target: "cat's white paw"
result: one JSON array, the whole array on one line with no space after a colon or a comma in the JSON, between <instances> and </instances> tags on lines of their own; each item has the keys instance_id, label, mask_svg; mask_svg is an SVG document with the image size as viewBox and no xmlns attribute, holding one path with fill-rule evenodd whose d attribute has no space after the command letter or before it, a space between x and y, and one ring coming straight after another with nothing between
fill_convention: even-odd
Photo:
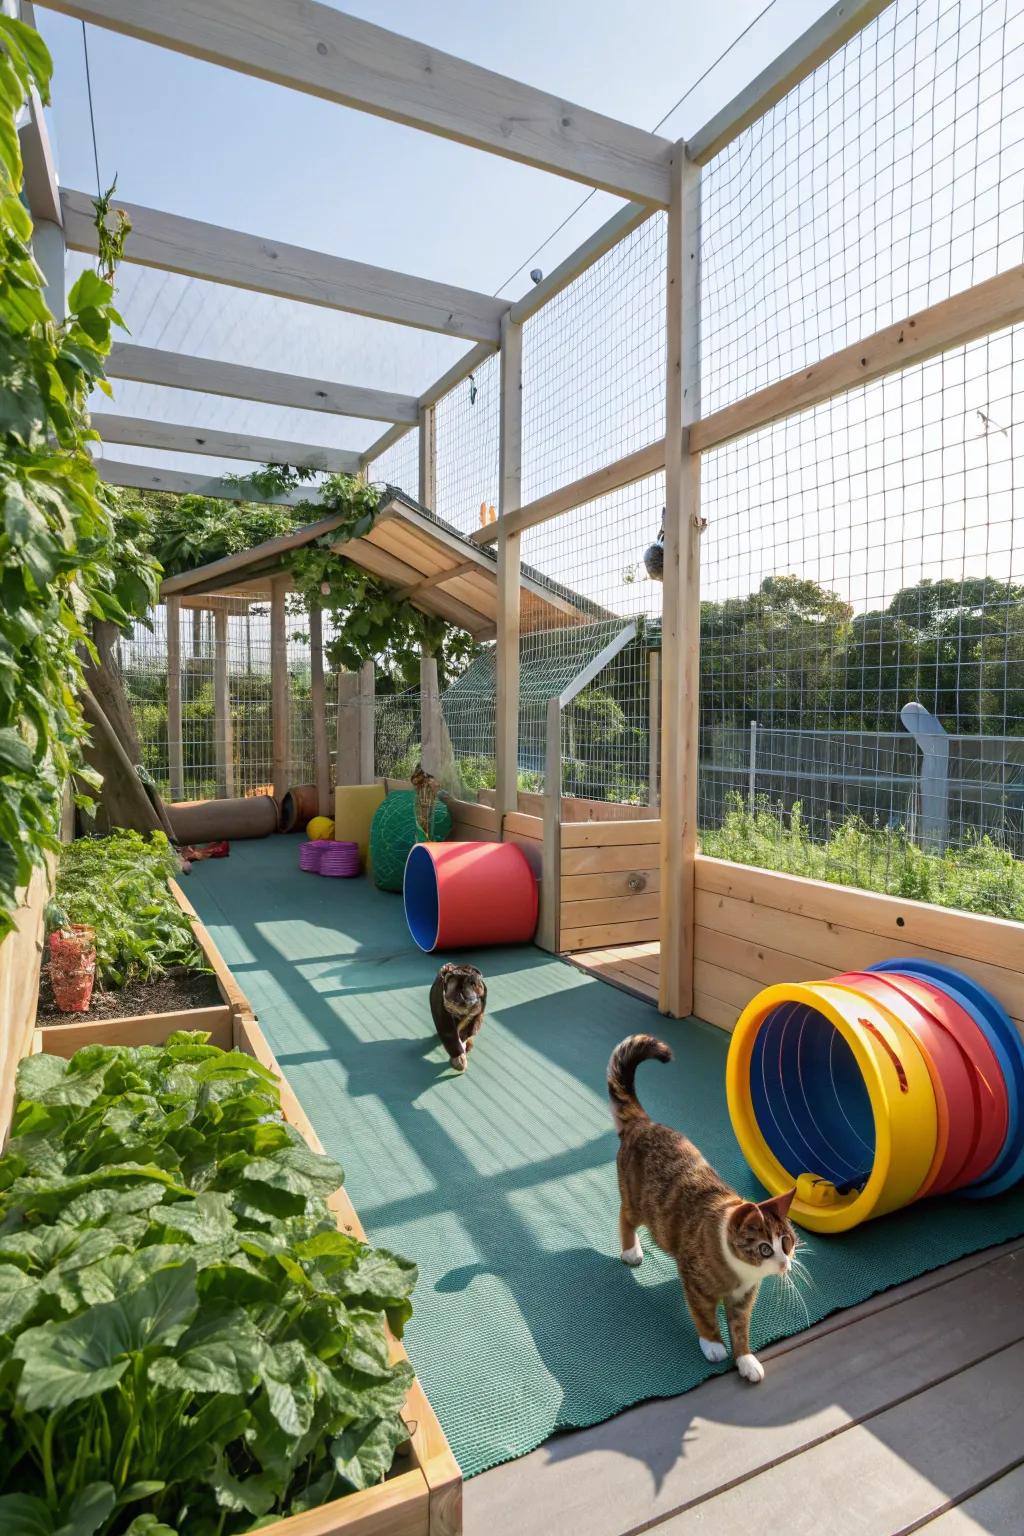
<instances>
[{"instance_id":1,"label":"cat's white paw","mask_svg":"<svg viewBox=\"0 0 1024 1536\"><path fill-rule=\"evenodd\" d=\"M638 1267L642 1263L644 1255L638 1236L630 1249L623 1250L620 1256L623 1263L630 1267Z\"/></svg>"},{"instance_id":2,"label":"cat's white paw","mask_svg":"<svg viewBox=\"0 0 1024 1536\"><path fill-rule=\"evenodd\" d=\"M712 1363L719 1363L725 1360L728 1352L725 1345L719 1340L710 1340L700 1337L699 1342L701 1350L706 1360Z\"/></svg>"},{"instance_id":3,"label":"cat's white paw","mask_svg":"<svg viewBox=\"0 0 1024 1536\"><path fill-rule=\"evenodd\" d=\"M743 1379L753 1384L758 1384L764 1379L765 1369L755 1355L748 1353L738 1357L736 1361L736 1367Z\"/></svg>"},{"instance_id":4,"label":"cat's white paw","mask_svg":"<svg viewBox=\"0 0 1024 1536\"><path fill-rule=\"evenodd\" d=\"M459 1056L451 1058L451 1065L456 1072L465 1072L467 1064L467 1055L464 1053Z\"/></svg>"}]
</instances>

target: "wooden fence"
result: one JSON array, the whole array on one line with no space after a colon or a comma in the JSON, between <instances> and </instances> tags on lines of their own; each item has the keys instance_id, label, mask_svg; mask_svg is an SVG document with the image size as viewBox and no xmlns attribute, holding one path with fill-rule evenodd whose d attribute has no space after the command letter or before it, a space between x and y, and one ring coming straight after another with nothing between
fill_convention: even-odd
<instances>
[{"instance_id":1,"label":"wooden fence","mask_svg":"<svg viewBox=\"0 0 1024 1536\"><path fill-rule=\"evenodd\" d=\"M741 1010L760 989L771 984L821 978L902 956L913 956L957 967L992 991L1024 1034L1024 974L1020 967L1022 924L981 916L698 856L696 864L694 1011L701 1018L731 1031Z\"/></svg>"}]
</instances>

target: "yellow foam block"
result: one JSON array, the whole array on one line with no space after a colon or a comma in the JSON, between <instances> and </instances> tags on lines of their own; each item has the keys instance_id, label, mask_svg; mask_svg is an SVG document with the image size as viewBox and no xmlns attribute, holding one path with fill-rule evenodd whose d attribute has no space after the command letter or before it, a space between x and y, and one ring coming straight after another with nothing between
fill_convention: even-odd
<instances>
[{"instance_id":1,"label":"yellow foam block","mask_svg":"<svg viewBox=\"0 0 1024 1536\"><path fill-rule=\"evenodd\" d=\"M384 784L340 786L335 789L335 818L334 838L339 841L357 842L363 862L367 861L370 829L374 814L386 796Z\"/></svg>"}]
</instances>

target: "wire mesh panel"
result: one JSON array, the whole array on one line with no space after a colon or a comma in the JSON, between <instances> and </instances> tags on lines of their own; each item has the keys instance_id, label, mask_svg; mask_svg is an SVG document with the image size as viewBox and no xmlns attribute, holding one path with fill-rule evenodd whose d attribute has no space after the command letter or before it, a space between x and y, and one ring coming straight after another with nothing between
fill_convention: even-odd
<instances>
[{"instance_id":1,"label":"wire mesh panel","mask_svg":"<svg viewBox=\"0 0 1024 1536\"><path fill-rule=\"evenodd\" d=\"M500 396L500 361L496 353L479 365L475 372L438 401L435 410L435 441L436 507L430 509L462 533L472 532L498 503Z\"/></svg>"},{"instance_id":2,"label":"wire mesh panel","mask_svg":"<svg viewBox=\"0 0 1024 1536\"><path fill-rule=\"evenodd\" d=\"M647 220L527 321L523 331L523 500L532 501L657 440L664 432L664 380L666 217L659 213Z\"/></svg>"},{"instance_id":3,"label":"wire mesh panel","mask_svg":"<svg viewBox=\"0 0 1024 1536\"><path fill-rule=\"evenodd\" d=\"M409 778L420 760L421 750L421 706L419 690L402 694L378 696L375 701L374 724L374 769L376 777Z\"/></svg>"},{"instance_id":4,"label":"wire mesh panel","mask_svg":"<svg viewBox=\"0 0 1024 1536\"><path fill-rule=\"evenodd\" d=\"M170 797L167 727L167 655L165 610L160 606L150 614L150 624L135 622L122 635L117 650L122 684L129 703L140 749L142 765L147 769L163 796Z\"/></svg>"},{"instance_id":5,"label":"wire mesh panel","mask_svg":"<svg viewBox=\"0 0 1024 1536\"><path fill-rule=\"evenodd\" d=\"M702 552L700 821L705 852L1024 919L1024 687L1024 552L1012 510L1024 470L1012 433L1024 399L1024 326L954 350L710 452L702 460L702 502L709 521Z\"/></svg>"},{"instance_id":6,"label":"wire mesh panel","mask_svg":"<svg viewBox=\"0 0 1024 1536\"><path fill-rule=\"evenodd\" d=\"M706 415L906 316L1024 260L1024 0L897 0L704 168L701 181L701 400Z\"/></svg>"},{"instance_id":7,"label":"wire mesh panel","mask_svg":"<svg viewBox=\"0 0 1024 1536\"><path fill-rule=\"evenodd\" d=\"M571 691L571 684L632 625L632 637L562 711L562 791L565 796L624 803L648 803L651 796L651 656L660 653L661 582L649 574L644 555L658 575L659 538L664 502L664 475L659 473L523 532L521 556L530 569L561 583L579 604L578 621L568 623L554 615L525 615L521 660L520 769L522 787L543 787L547 698Z\"/></svg>"},{"instance_id":8,"label":"wire mesh panel","mask_svg":"<svg viewBox=\"0 0 1024 1536\"><path fill-rule=\"evenodd\" d=\"M416 499L419 493L419 428L414 428L365 466L367 479L373 484L394 486Z\"/></svg>"}]
</instances>

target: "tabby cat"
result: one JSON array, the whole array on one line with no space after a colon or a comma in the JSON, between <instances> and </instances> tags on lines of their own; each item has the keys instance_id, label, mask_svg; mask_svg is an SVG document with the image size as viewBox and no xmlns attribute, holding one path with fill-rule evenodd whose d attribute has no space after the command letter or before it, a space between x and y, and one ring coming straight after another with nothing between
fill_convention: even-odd
<instances>
[{"instance_id":1,"label":"tabby cat","mask_svg":"<svg viewBox=\"0 0 1024 1536\"><path fill-rule=\"evenodd\" d=\"M410 781L415 792L415 815L417 824L425 840L430 840L433 812L441 787L437 779L427 773L421 761L411 776Z\"/></svg>"},{"instance_id":2,"label":"tabby cat","mask_svg":"<svg viewBox=\"0 0 1024 1536\"><path fill-rule=\"evenodd\" d=\"M717 1307L723 1301L736 1367L746 1382L759 1383L765 1369L749 1348L749 1322L760 1284L768 1275L787 1277L794 1262L796 1236L787 1216L795 1190L757 1204L744 1200L723 1181L686 1136L651 1119L641 1106L634 1090L635 1070L645 1060L671 1061L670 1047L650 1035L638 1034L623 1041L611 1055L607 1077L613 1117L620 1139L617 1167L620 1196L621 1259L627 1265L638 1266L644 1257L636 1227L643 1225L678 1267L685 1297L706 1360L722 1362L728 1351L719 1334Z\"/></svg>"}]
</instances>

